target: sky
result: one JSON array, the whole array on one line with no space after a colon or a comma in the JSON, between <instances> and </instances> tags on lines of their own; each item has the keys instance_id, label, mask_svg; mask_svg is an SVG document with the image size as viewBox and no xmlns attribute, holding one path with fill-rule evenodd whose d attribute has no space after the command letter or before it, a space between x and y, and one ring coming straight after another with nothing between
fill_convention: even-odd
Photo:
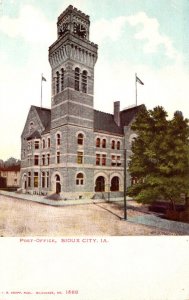
<instances>
[{"instance_id":1,"label":"sky","mask_svg":"<svg viewBox=\"0 0 189 300\"><path fill-rule=\"evenodd\" d=\"M43 83L43 107L51 108L51 70L48 60L48 48L57 38L56 24L58 16L71 4L90 16L90 40L98 45L98 60L95 67L94 100L94 108L103 111L113 113L113 101L120 101L121 109L135 104L135 72L145 85L137 84L138 92L138 104L145 104L147 108L151 109L158 105L162 105L168 113L169 117L173 116L174 111L178 110L182 111L185 117L189 118L189 107L188 103L189 87L189 8L189 0L88 0L0 0L0 137L0 159L6 160L10 157L20 158L20 139L31 104L40 106L41 80L41 73L48 80Z\"/></svg>"}]
</instances>

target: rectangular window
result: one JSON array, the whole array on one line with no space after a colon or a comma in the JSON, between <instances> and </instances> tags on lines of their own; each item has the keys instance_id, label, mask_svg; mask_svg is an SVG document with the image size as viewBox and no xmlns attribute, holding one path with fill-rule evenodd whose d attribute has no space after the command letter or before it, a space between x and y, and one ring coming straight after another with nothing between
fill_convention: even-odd
<instances>
[{"instance_id":1,"label":"rectangular window","mask_svg":"<svg viewBox=\"0 0 189 300\"><path fill-rule=\"evenodd\" d=\"M50 163L50 154L47 154L47 165L51 164Z\"/></svg>"},{"instance_id":2,"label":"rectangular window","mask_svg":"<svg viewBox=\"0 0 189 300\"><path fill-rule=\"evenodd\" d=\"M60 162L60 152L58 150L57 154L56 159L57 157L57 164L61 163Z\"/></svg>"},{"instance_id":3,"label":"rectangular window","mask_svg":"<svg viewBox=\"0 0 189 300\"><path fill-rule=\"evenodd\" d=\"M102 157L102 166L105 166L106 164L106 154L103 154Z\"/></svg>"},{"instance_id":4,"label":"rectangular window","mask_svg":"<svg viewBox=\"0 0 189 300\"><path fill-rule=\"evenodd\" d=\"M34 155L34 165L39 165L39 155Z\"/></svg>"},{"instance_id":5,"label":"rectangular window","mask_svg":"<svg viewBox=\"0 0 189 300\"><path fill-rule=\"evenodd\" d=\"M56 72L56 93L59 93L60 89L59 80L60 82L60 77L59 72Z\"/></svg>"},{"instance_id":6,"label":"rectangular window","mask_svg":"<svg viewBox=\"0 0 189 300\"><path fill-rule=\"evenodd\" d=\"M96 165L100 165L100 154L96 154Z\"/></svg>"},{"instance_id":7,"label":"rectangular window","mask_svg":"<svg viewBox=\"0 0 189 300\"><path fill-rule=\"evenodd\" d=\"M121 166L121 160L120 156L117 156L117 166Z\"/></svg>"},{"instance_id":8,"label":"rectangular window","mask_svg":"<svg viewBox=\"0 0 189 300\"><path fill-rule=\"evenodd\" d=\"M78 151L77 154L77 162L78 164L82 164L83 162L83 152Z\"/></svg>"},{"instance_id":9,"label":"rectangular window","mask_svg":"<svg viewBox=\"0 0 189 300\"><path fill-rule=\"evenodd\" d=\"M28 142L27 147L28 150L31 150L32 146L32 142Z\"/></svg>"},{"instance_id":10,"label":"rectangular window","mask_svg":"<svg viewBox=\"0 0 189 300\"><path fill-rule=\"evenodd\" d=\"M39 149L39 141L35 141L34 143L34 147L35 149Z\"/></svg>"},{"instance_id":11,"label":"rectangular window","mask_svg":"<svg viewBox=\"0 0 189 300\"><path fill-rule=\"evenodd\" d=\"M42 172L42 188L45 188L45 172Z\"/></svg>"},{"instance_id":12,"label":"rectangular window","mask_svg":"<svg viewBox=\"0 0 189 300\"><path fill-rule=\"evenodd\" d=\"M37 188L38 186L38 172L34 172L34 187Z\"/></svg>"},{"instance_id":13,"label":"rectangular window","mask_svg":"<svg viewBox=\"0 0 189 300\"><path fill-rule=\"evenodd\" d=\"M47 187L48 189L49 185L49 172L46 173L46 177L47 183L46 181Z\"/></svg>"},{"instance_id":14,"label":"rectangular window","mask_svg":"<svg viewBox=\"0 0 189 300\"><path fill-rule=\"evenodd\" d=\"M31 156L28 156L28 166L32 165L31 164Z\"/></svg>"},{"instance_id":15,"label":"rectangular window","mask_svg":"<svg viewBox=\"0 0 189 300\"><path fill-rule=\"evenodd\" d=\"M114 166L116 165L116 159L115 155L112 155L112 164L111 162L112 166Z\"/></svg>"}]
</instances>

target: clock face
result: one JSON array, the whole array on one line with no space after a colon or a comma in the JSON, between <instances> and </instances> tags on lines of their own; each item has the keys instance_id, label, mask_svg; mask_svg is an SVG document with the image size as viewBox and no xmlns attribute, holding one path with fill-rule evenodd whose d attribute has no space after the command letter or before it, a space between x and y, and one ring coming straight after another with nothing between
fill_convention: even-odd
<instances>
[{"instance_id":1,"label":"clock face","mask_svg":"<svg viewBox=\"0 0 189 300\"><path fill-rule=\"evenodd\" d=\"M68 23L64 23L60 25L58 29L58 32L59 36L63 35L64 33L68 31Z\"/></svg>"},{"instance_id":2,"label":"clock face","mask_svg":"<svg viewBox=\"0 0 189 300\"><path fill-rule=\"evenodd\" d=\"M85 27L84 26L84 25L78 23L74 23L74 31L73 29L74 34L76 34L81 37L83 38L87 38L86 37L87 32Z\"/></svg>"}]
</instances>

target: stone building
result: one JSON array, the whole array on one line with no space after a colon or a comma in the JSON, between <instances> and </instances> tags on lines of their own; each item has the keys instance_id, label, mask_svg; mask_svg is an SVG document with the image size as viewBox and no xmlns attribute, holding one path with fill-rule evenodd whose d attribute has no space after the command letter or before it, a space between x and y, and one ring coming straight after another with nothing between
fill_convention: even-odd
<instances>
[{"instance_id":1,"label":"stone building","mask_svg":"<svg viewBox=\"0 0 189 300\"><path fill-rule=\"evenodd\" d=\"M52 90L51 109L31 106L21 138L22 143L21 150L21 187L24 192L39 194L47 194L60 193L62 197L66 199L91 198L98 195L107 197L112 193L119 195L123 193L124 183L124 148L129 156L130 143L133 137L130 126L141 106L120 111L120 101L115 102L113 114L102 112L94 109L93 99L94 81L94 67L97 60L98 46L89 40L90 26L90 21L88 16L70 5L58 18L57 25L57 40L49 47L49 60L52 70ZM127 186L131 183L128 175L127 176Z\"/></svg>"}]
</instances>

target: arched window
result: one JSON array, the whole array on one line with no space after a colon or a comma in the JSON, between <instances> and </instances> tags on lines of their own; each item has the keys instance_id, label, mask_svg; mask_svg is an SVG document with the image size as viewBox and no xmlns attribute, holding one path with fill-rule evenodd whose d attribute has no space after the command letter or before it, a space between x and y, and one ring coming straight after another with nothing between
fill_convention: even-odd
<instances>
[{"instance_id":1,"label":"arched window","mask_svg":"<svg viewBox=\"0 0 189 300\"><path fill-rule=\"evenodd\" d=\"M87 93L87 71L84 70L82 73L82 91L83 93Z\"/></svg>"},{"instance_id":2,"label":"arched window","mask_svg":"<svg viewBox=\"0 0 189 300\"><path fill-rule=\"evenodd\" d=\"M57 173L55 176L56 184L56 192L58 195L61 191L60 177Z\"/></svg>"},{"instance_id":3,"label":"arched window","mask_svg":"<svg viewBox=\"0 0 189 300\"><path fill-rule=\"evenodd\" d=\"M57 173L55 176L56 181L60 181L60 177Z\"/></svg>"},{"instance_id":4,"label":"arched window","mask_svg":"<svg viewBox=\"0 0 189 300\"><path fill-rule=\"evenodd\" d=\"M78 136L77 141L78 145L83 145L84 139L84 137L82 133L79 133Z\"/></svg>"},{"instance_id":5,"label":"arched window","mask_svg":"<svg viewBox=\"0 0 189 300\"><path fill-rule=\"evenodd\" d=\"M100 147L100 138L97 138L96 141L96 147Z\"/></svg>"},{"instance_id":6,"label":"arched window","mask_svg":"<svg viewBox=\"0 0 189 300\"><path fill-rule=\"evenodd\" d=\"M103 139L102 142L102 148L106 148L106 139Z\"/></svg>"},{"instance_id":7,"label":"arched window","mask_svg":"<svg viewBox=\"0 0 189 300\"><path fill-rule=\"evenodd\" d=\"M112 178L111 182L111 186L110 190L113 191L119 191L119 178L120 177L116 176Z\"/></svg>"},{"instance_id":8,"label":"arched window","mask_svg":"<svg viewBox=\"0 0 189 300\"><path fill-rule=\"evenodd\" d=\"M56 141L57 145L60 145L61 139L59 132L56 136Z\"/></svg>"},{"instance_id":9,"label":"arched window","mask_svg":"<svg viewBox=\"0 0 189 300\"><path fill-rule=\"evenodd\" d=\"M111 148L114 149L115 149L115 140L112 140L111 144Z\"/></svg>"},{"instance_id":10,"label":"arched window","mask_svg":"<svg viewBox=\"0 0 189 300\"><path fill-rule=\"evenodd\" d=\"M98 192L104 192L105 190L105 180L103 176L99 176L96 180L95 187L95 191Z\"/></svg>"},{"instance_id":11,"label":"arched window","mask_svg":"<svg viewBox=\"0 0 189 300\"><path fill-rule=\"evenodd\" d=\"M47 139L48 148L50 148L50 138Z\"/></svg>"},{"instance_id":12,"label":"arched window","mask_svg":"<svg viewBox=\"0 0 189 300\"><path fill-rule=\"evenodd\" d=\"M120 150L120 141L118 141L117 144L117 150Z\"/></svg>"},{"instance_id":13,"label":"arched window","mask_svg":"<svg viewBox=\"0 0 189 300\"><path fill-rule=\"evenodd\" d=\"M61 70L61 91L63 91L64 87L64 78L65 72L63 67Z\"/></svg>"},{"instance_id":14,"label":"arched window","mask_svg":"<svg viewBox=\"0 0 189 300\"><path fill-rule=\"evenodd\" d=\"M76 185L83 185L84 183L84 175L82 173L78 173L76 179Z\"/></svg>"},{"instance_id":15,"label":"arched window","mask_svg":"<svg viewBox=\"0 0 189 300\"><path fill-rule=\"evenodd\" d=\"M42 143L42 147L44 150L45 146L45 140L43 138Z\"/></svg>"},{"instance_id":16,"label":"arched window","mask_svg":"<svg viewBox=\"0 0 189 300\"><path fill-rule=\"evenodd\" d=\"M45 154L43 154L42 157L42 164L44 167L45 163Z\"/></svg>"},{"instance_id":17,"label":"arched window","mask_svg":"<svg viewBox=\"0 0 189 300\"><path fill-rule=\"evenodd\" d=\"M28 172L28 187L31 187L31 172Z\"/></svg>"},{"instance_id":18,"label":"arched window","mask_svg":"<svg viewBox=\"0 0 189 300\"><path fill-rule=\"evenodd\" d=\"M75 90L79 91L80 79L80 70L77 66L77 68L75 68Z\"/></svg>"},{"instance_id":19,"label":"arched window","mask_svg":"<svg viewBox=\"0 0 189 300\"><path fill-rule=\"evenodd\" d=\"M60 87L59 83L60 77L59 72L56 72L56 93L59 93L60 91Z\"/></svg>"}]
</instances>

